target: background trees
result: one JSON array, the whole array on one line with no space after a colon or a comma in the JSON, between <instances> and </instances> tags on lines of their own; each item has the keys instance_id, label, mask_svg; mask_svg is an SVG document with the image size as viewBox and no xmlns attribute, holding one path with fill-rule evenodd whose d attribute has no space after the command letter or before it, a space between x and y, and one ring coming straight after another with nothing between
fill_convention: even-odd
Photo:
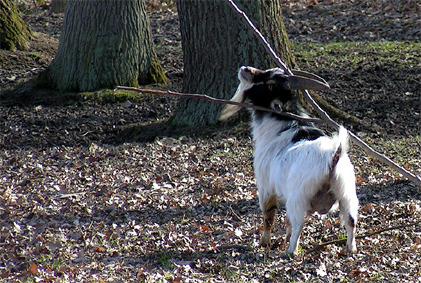
<instances>
[{"instance_id":1,"label":"background trees","mask_svg":"<svg viewBox=\"0 0 421 283\"><path fill-rule=\"evenodd\" d=\"M5 49L11 50L13 51L17 49L24 50L29 47L29 41L32 37L32 33L28 26L24 22L18 10L14 1L8 0L0 0L0 48Z\"/></svg>"},{"instance_id":2,"label":"background trees","mask_svg":"<svg viewBox=\"0 0 421 283\"><path fill-rule=\"evenodd\" d=\"M190 93L203 93L220 98L230 98L234 92L237 84L236 76L238 68L242 65L252 65L259 68L267 68L274 65L267 53L246 25L224 1L198 1L178 0L177 5L180 22L180 28L183 42L184 76L183 91ZM276 51L287 64L294 66L289 40L283 23L281 5L281 1L265 1L261 0L251 1L244 0L235 2L255 23ZM173 119L176 124L215 124L221 106L203 101L182 99Z\"/></svg>"},{"instance_id":3,"label":"background trees","mask_svg":"<svg viewBox=\"0 0 421 283\"><path fill-rule=\"evenodd\" d=\"M41 85L63 90L87 91L102 88L111 88L117 85L125 85L134 86L165 81L165 75L159 63L153 48L149 23L145 10L145 4L143 0L129 0L125 1L113 0L104 1L100 0L84 1L68 0L63 29L60 38L59 48L55 59L38 80Z\"/></svg>"}]
</instances>

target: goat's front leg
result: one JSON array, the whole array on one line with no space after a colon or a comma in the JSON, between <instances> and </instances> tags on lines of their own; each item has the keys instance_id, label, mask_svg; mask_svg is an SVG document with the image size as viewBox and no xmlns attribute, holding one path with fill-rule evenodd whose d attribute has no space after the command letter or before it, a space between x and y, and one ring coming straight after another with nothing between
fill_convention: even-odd
<instances>
[{"instance_id":1,"label":"goat's front leg","mask_svg":"<svg viewBox=\"0 0 421 283\"><path fill-rule=\"evenodd\" d=\"M263 202L262 211L263 209L263 233L260 241L260 245L263 246L269 246L270 244L271 237L271 233L277 208L278 201L276 195L272 195L264 201Z\"/></svg>"}]
</instances>

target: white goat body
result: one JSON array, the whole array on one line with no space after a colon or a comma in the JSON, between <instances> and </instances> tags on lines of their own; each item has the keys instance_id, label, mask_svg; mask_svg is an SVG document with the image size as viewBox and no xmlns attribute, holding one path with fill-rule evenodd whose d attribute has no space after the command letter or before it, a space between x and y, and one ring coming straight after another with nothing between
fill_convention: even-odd
<instances>
[{"instance_id":1,"label":"white goat body","mask_svg":"<svg viewBox=\"0 0 421 283\"><path fill-rule=\"evenodd\" d=\"M261 240L262 245L270 245L270 235L278 202L282 201L285 205L287 214L287 238L290 242L286 254L296 254L298 250L299 237L302 229L306 213L316 211L322 214L328 212L334 203L339 202L340 217L347 230L347 249L351 252L356 252L355 233L358 211L358 200L356 194L354 169L347 154L348 142L347 132L342 126L337 134L331 137L324 135L320 130L309 124L297 121L272 113L255 110L251 110L252 118L252 133L255 145L254 158L254 166L259 195L259 201L264 217L264 230ZM232 100L237 101L246 101L255 105L269 108L299 112L294 114L306 115L291 92L291 85L296 89L319 89L323 88L324 81L318 81L315 75L290 79L279 69L272 69L264 71L249 67L242 67L239 73L240 84ZM224 110L220 118L225 119L232 115L240 109L236 106L229 105Z\"/></svg>"}]
</instances>

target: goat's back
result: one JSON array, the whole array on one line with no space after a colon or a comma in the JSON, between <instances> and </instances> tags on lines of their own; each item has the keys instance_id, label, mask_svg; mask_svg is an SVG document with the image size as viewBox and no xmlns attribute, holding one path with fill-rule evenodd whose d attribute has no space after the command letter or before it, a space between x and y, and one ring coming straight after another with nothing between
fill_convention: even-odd
<instances>
[{"instance_id":1,"label":"goat's back","mask_svg":"<svg viewBox=\"0 0 421 283\"><path fill-rule=\"evenodd\" d=\"M288 199L290 194L294 194L294 196L307 198L313 196L330 175L332 159L340 144L343 149L339 160L334 171L334 178L338 180L344 179L340 176L344 173L347 180L353 177L353 168L345 150L347 147L347 135L341 130L339 135L331 137L323 136L315 140L304 140L294 143L290 142L286 143L287 140L291 141L294 131L286 132L269 142L265 143L260 143L256 140L255 157L254 162L256 177L259 188L259 193L269 195L275 193L282 199ZM348 173L338 170L338 167L344 168ZM337 185L338 189L341 189L342 185Z\"/></svg>"}]
</instances>

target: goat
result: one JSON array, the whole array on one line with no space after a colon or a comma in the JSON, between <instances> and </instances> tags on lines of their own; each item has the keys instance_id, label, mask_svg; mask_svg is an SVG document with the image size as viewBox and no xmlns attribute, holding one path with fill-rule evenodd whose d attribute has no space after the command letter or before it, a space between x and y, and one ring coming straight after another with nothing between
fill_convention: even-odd
<instances>
[{"instance_id":1,"label":"goat","mask_svg":"<svg viewBox=\"0 0 421 283\"><path fill-rule=\"evenodd\" d=\"M347 233L347 252L356 252L355 232L358 214L358 200L356 192L354 169L347 154L348 142L347 130L340 126L339 132L331 137L327 136L319 129L310 123L296 120L282 115L282 110L308 117L303 108L299 102L296 90L320 90L329 88L328 84L322 79L316 75L300 71L293 71L295 75L287 76L282 69L276 68L263 71L252 67L242 67L239 71L238 76L240 83L236 92L230 101L250 103L255 106L274 109L278 113L268 112L254 109L250 109L252 121L252 134L254 142L254 169L258 190L259 202L263 215L263 232L260 242L261 247L270 245L271 232L277 207L280 201L284 203L286 208L286 240L289 244L285 256L295 256L298 252L299 238L302 230L306 213L316 212L323 214L327 213L335 203L339 204L341 222L345 226ZM220 120L224 120L235 114L242 107L237 105L227 105L221 113Z\"/></svg>"}]
</instances>

